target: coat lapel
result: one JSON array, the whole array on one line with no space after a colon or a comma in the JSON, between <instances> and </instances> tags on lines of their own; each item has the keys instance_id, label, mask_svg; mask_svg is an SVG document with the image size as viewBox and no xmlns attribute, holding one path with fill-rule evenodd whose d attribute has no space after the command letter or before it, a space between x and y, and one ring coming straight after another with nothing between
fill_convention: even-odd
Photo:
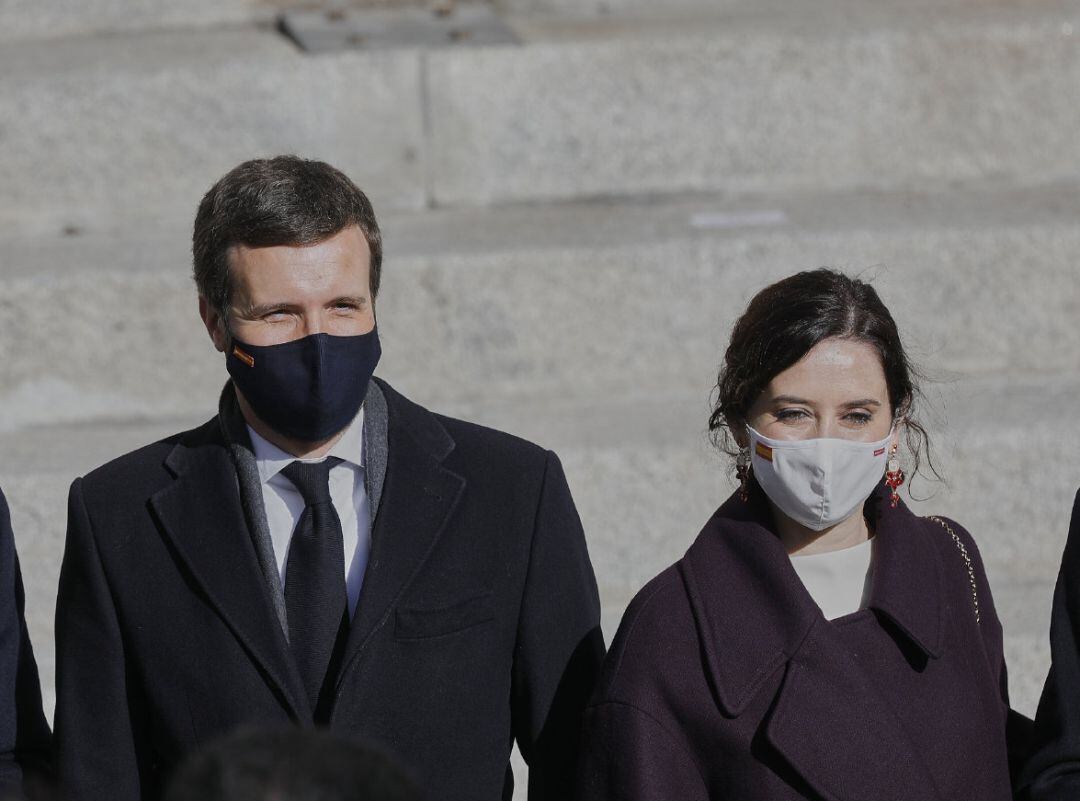
<instances>
[{"instance_id":1,"label":"coat lapel","mask_svg":"<svg viewBox=\"0 0 1080 801\"><path fill-rule=\"evenodd\" d=\"M309 719L311 714L277 617L267 593L253 544L242 511L235 468L220 436L218 425L214 419L190 440L177 445L165 462L176 477L174 483L152 496L150 502L164 533L196 583L255 662L259 665L295 718Z\"/></svg>"},{"instance_id":2,"label":"coat lapel","mask_svg":"<svg viewBox=\"0 0 1080 801\"><path fill-rule=\"evenodd\" d=\"M771 530L771 512L763 493L756 486L748 504L734 496L719 510L680 563L702 645L711 684L722 714L739 717L766 685L775 686L779 670L784 676L764 722L764 738L812 790L830 801L942 801L922 757L899 720L849 650L836 627L826 621L797 576L780 541ZM904 507L886 508L878 492L868 501L878 540L870 586L869 605L892 620L903 634L932 658L940 655L939 563L922 523Z\"/></svg>"},{"instance_id":3,"label":"coat lapel","mask_svg":"<svg viewBox=\"0 0 1080 801\"><path fill-rule=\"evenodd\" d=\"M432 551L466 488L464 478L444 467L441 462L454 448L453 440L432 414L410 402L384 384L380 384L386 399L389 419L387 464L379 510L372 530L372 546L338 681L339 689L376 629L383 624Z\"/></svg>"},{"instance_id":4,"label":"coat lapel","mask_svg":"<svg viewBox=\"0 0 1080 801\"><path fill-rule=\"evenodd\" d=\"M822 617L790 661L779 693L765 728L766 739L811 788L830 801L943 801L925 764L893 710L889 708Z\"/></svg>"}]
</instances>

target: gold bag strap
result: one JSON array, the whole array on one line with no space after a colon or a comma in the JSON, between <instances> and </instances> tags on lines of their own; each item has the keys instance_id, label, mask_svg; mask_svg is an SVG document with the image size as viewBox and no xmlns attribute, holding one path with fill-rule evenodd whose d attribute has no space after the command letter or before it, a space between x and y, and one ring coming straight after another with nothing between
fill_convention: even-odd
<instances>
[{"instance_id":1,"label":"gold bag strap","mask_svg":"<svg viewBox=\"0 0 1080 801\"><path fill-rule=\"evenodd\" d=\"M930 516L928 519L936 522L942 526L950 536L955 544L965 562L971 588L973 606L977 623L981 623L976 579L972 561L966 547L961 539L947 522L942 518L935 516Z\"/></svg>"}]
</instances>

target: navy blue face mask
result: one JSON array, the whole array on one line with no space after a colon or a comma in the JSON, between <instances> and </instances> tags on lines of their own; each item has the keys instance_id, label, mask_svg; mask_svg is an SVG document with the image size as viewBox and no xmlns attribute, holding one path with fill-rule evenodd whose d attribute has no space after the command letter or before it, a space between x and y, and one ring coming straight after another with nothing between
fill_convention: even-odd
<instances>
[{"instance_id":1,"label":"navy blue face mask","mask_svg":"<svg viewBox=\"0 0 1080 801\"><path fill-rule=\"evenodd\" d=\"M235 384L258 417L278 433L296 440L314 442L326 439L346 428L358 412L364 400L369 382L382 353L376 327L366 334L349 336L334 336L321 333L273 346L253 346L234 338L229 346L226 367Z\"/></svg>"}]
</instances>

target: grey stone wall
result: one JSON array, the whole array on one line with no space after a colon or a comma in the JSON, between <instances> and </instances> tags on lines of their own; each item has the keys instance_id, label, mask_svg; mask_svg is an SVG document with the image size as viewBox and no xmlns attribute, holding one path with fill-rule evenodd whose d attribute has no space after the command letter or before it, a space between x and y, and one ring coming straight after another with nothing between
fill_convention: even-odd
<instances>
[{"instance_id":1,"label":"grey stone wall","mask_svg":"<svg viewBox=\"0 0 1080 801\"><path fill-rule=\"evenodd\" d=\"M795 270L831 264L873 278L928 376L926 414L948 484L916 487L916 510L953 515L972 531L987 562L1005 631L1015 705L1032 713L1046 669L1050 594L1080 467L1072 409L1080 386L1080 104L1080 2L947 0L935 4L822 0L811 13L769 2L640 4L637 0L596 1L504 0L520 46L302 54L268 25L276 8L256 2L79 3L0 0L0 452L0 482L10 498L29 593L28 614L52 705L52 616L69 481L121 452L209 417L225 373L197 318L187 243L195 205L214 179L243 158L289 151L331 160L371 192L385 227L386 267L379 307L385 354L380 373L422 404L533 438L560 453L584 521L601 588L608 637L636 589L683 552L709 514L731 489L730 470L704 436L710 389L731 324L755 290Z\"/></svg>"}]
</instances>

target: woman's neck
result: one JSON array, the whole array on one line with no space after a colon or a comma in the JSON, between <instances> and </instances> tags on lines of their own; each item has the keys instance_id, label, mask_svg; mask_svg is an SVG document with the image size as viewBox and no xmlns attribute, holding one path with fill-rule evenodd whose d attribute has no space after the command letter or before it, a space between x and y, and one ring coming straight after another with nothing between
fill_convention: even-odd
<instances>
[{"instance_id":1,"label":"woman's neck","mask_svg":"<svg viewBox=\"0 0 1080 801\"><path fill-rule=\"evenodd\" d=\"M867 541L873 536L860 509L845 520L821 531L813 530L791 519L770 503L777 532L789 555L811 555L850 548Z\"/></svg>"}]
</instances>

